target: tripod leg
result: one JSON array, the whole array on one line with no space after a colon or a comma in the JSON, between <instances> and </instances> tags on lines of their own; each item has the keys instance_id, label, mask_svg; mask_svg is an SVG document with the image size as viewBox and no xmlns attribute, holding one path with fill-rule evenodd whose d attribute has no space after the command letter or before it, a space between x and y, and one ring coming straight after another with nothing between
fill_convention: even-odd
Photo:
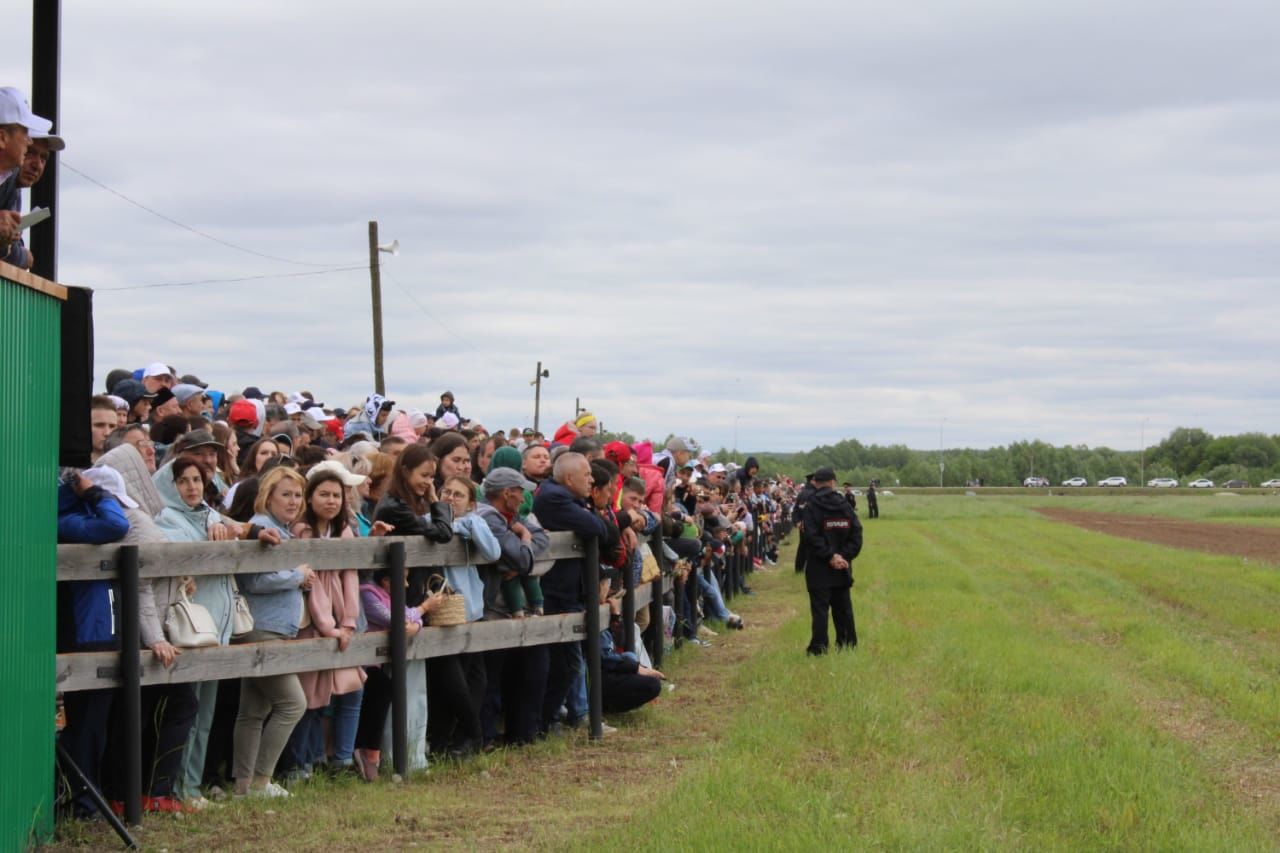
<instances>
[{"instance_id":1,"label":"tripod leg","mask_svg":"<svg viewBox=\"0 0 1280 853\"><path fill-rule=\"evenodd\" d=\"M125 826L113 812L98 790L90 783L62 745L57 744L57 757L76 787L88 795L96 810L108 823L125 844L128 849L139 849L137 842L132 837Z\"/></svg>"}]
</instances>

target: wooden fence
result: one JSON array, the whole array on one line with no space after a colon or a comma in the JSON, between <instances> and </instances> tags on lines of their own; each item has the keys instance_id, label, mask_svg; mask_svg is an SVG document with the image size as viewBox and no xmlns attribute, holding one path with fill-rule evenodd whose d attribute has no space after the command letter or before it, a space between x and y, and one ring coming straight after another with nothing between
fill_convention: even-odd
<instances>
[{"instance_id":1,"label":"wooden fence","mask_svg":"<svg viewBox=\"0 0 1280 853\"><path fill-rule=\"evenodd\" d=\"M408 568L466 565L469 558L461 542L439 545L417 537L290 540L273 547L254 542L163 543L144 545L59 545L57 579L63 581L114 579L118 589L121 651L57 654L57 690L66 692L119 687L127 759L125 817L134 824L140 819L142 787L140 689L144 685L252 677L353 666L391 664L393 689L392 712L393 766L403 776L408 768L407 707L405 668L407 661L454 654L577 641L585 643L588 672L591 737L600 738L603 726L600 686L600 631L609 618L608 606L586 607L587 612L468 623L449 627L425 627L413 638L407 637L403 620L393 620L390 630L357 634L341 653L334 638L287 640L187 649L167 668L140 644L138 592L140 582L157 578L273 572L306 563L316 570L388 568L391 574L391 613L404 613L405 579ZM661 664L663 649L662 593L652 589L659 582L669 590L671 581L665 569L661 581L635 588L630 572L624 572L624 648L633 652L635 612L641 607L650 607L649 648L656 666ZM584 589L596 590L600 581L597 540L580 540L568 533L552 533L550 550L539 558L539 568L561 558L582 557ZM655 535L652 545L661 565L665 567L660 538ZM685 594L677 583L676 595Z\"/></svg>"}]
</instances>

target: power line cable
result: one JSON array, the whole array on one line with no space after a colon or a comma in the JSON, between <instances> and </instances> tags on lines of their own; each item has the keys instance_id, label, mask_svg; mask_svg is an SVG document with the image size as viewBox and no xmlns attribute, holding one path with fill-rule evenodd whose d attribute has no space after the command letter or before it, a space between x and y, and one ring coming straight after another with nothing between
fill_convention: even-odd
<instances>
[{"instance_id":1,"label":"power line cable","mask_svg":"<svg viewBox=\"0 0 1280 853\"><path fill-rule=\"evenodd\" d=\"M462 346L467 351L474 352L469 342L447 326L431 312L391 273L387 265L381 264L382 272L420 311L437 325L451 339Z\"/></svg>"},{"instance_id":2,"label":"power line cable","mask_svg":"<svg viewBox=\"0 0 1280 853\"><path fill-rule=\"evenodd\" d=\"M95 288L95 292L125 291L147 289L174 287L184 287L208 284L233 283L267 279L288 278L322 275L356 270L367 269L367 264L357 266L337 267L329 269L288 273L275 273L233 278L195 280L180 282L172 282L105 288Z\"/></svg>"},{"instance_id":3,"label":"power line cable","mask_svg":"<svg viewBox=\"0 0 1280 853\"><path fill-rule=\"evenodd\" d=\"M326 267L330 264L294 260L257 251L220 238L178 220L137 201L74 167L60 157L59 166L74 173L90 183L106 191L128 203L170 224L225 247L262 258L300 266Z\"/></svg>"}]
</instances>

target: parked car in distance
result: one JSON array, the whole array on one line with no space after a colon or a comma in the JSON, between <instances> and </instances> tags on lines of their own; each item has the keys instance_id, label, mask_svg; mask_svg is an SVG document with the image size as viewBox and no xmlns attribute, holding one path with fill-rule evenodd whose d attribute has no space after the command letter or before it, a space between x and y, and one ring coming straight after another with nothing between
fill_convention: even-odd
<instances>
[{"instance_id":1,"label":"parked car in distance","mask_svg":"<svg viewBox=\"0 0 1280 853\"><path fill-rule=\"evenodd\" d=\"M1235 479L1226 482L1222 487L1230 489L1243 488L1249 488L1249 485L1246 481Z\"/></svg>"},{"instance_id":2,"label":"parked car in distance","mask_svg":"<svg viewBox=\"0 0 1280 853\"><path fill-rule=\"evenodd\" d=\"M1188 488L1213 488L1215 484L1211 480L1204 478L1200 478L1189 483Z\"/></svg>"},{"instance_id":3,"label":"parked car in distance","mask_svg":"<svg viewBox=\"0 0 1280 853\"><path fill-rule=\"evenodd\" d=\"M1127 486L1127 479L1122 476L1114 476L1100 480L1096 485L1100 487L1122 487Z\"/></svg>"},{"instance_id":4,"label":"parked car in distance","mask_svg":"<svg viewBox=\"0 0 1280 853\"><path fill-rule=\"evenodd\" d=\"M1083 477L1074 477L1063 481L1062 486L1067 487L1083 487L1087 486L1087 480Z\"/></svg>"},{"instance_id":5,"label":"parked car in distance","mask_svg":"<svg viewBox=\"0 0 1280 853\"><path fill-rule=\"evenodd\" d=\"M1260 488L1280 488L1280 478L1279 478L1266 481L1260 484Z\"/></svg>"},{"instance_id":6,"label":"parked car in distance","mask_svg":"<svg viewBox=\"0 0 1280 853\"><path fill-rule=\"evenodd\" d=\"M1179 484L1177 480L1173 478L1155 478L1147 482L1147 487L1158 488L1176 488Z\"/></svg>"},{"instance_id":7,"label":"parked car in distance","mask_svg":"<svg viewBox=\"0 0 1280 853\"><path fill-rule=\"evenodd\" d=\"M1031 476L1024 479L1023 484L1024 487L1048 487L1051 485L1049 480L1047 478Z\"/></svg>"}]
</instances>

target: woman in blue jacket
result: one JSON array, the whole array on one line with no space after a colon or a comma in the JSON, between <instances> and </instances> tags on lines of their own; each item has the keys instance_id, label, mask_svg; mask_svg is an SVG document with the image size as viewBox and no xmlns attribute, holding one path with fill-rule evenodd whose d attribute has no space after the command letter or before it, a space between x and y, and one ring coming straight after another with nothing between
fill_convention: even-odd
<instances>
[{"instance_id":1,"label":"woman in blue jacket","mask_svg":"<svg viewBox=\"0 0 1280 853\"><path fill-rule=\"evenodd\" d=\"M295 726L307 709L307 701L296 674L243 678L234 735L233 768L237 796L288 797L288 791L271 780L277 762ZM265 573L247 573L236 576L254 618L254 629L243 638L243 643L295 638L304 612L303 590L309 590L317 575L309 565L303 564L295 568ZM282 540L294 538L289 529L302 510L305 481L296 470L278 466L267 473L261 480L250 527L273 531Z\"/></svg>"}]
</instances>

